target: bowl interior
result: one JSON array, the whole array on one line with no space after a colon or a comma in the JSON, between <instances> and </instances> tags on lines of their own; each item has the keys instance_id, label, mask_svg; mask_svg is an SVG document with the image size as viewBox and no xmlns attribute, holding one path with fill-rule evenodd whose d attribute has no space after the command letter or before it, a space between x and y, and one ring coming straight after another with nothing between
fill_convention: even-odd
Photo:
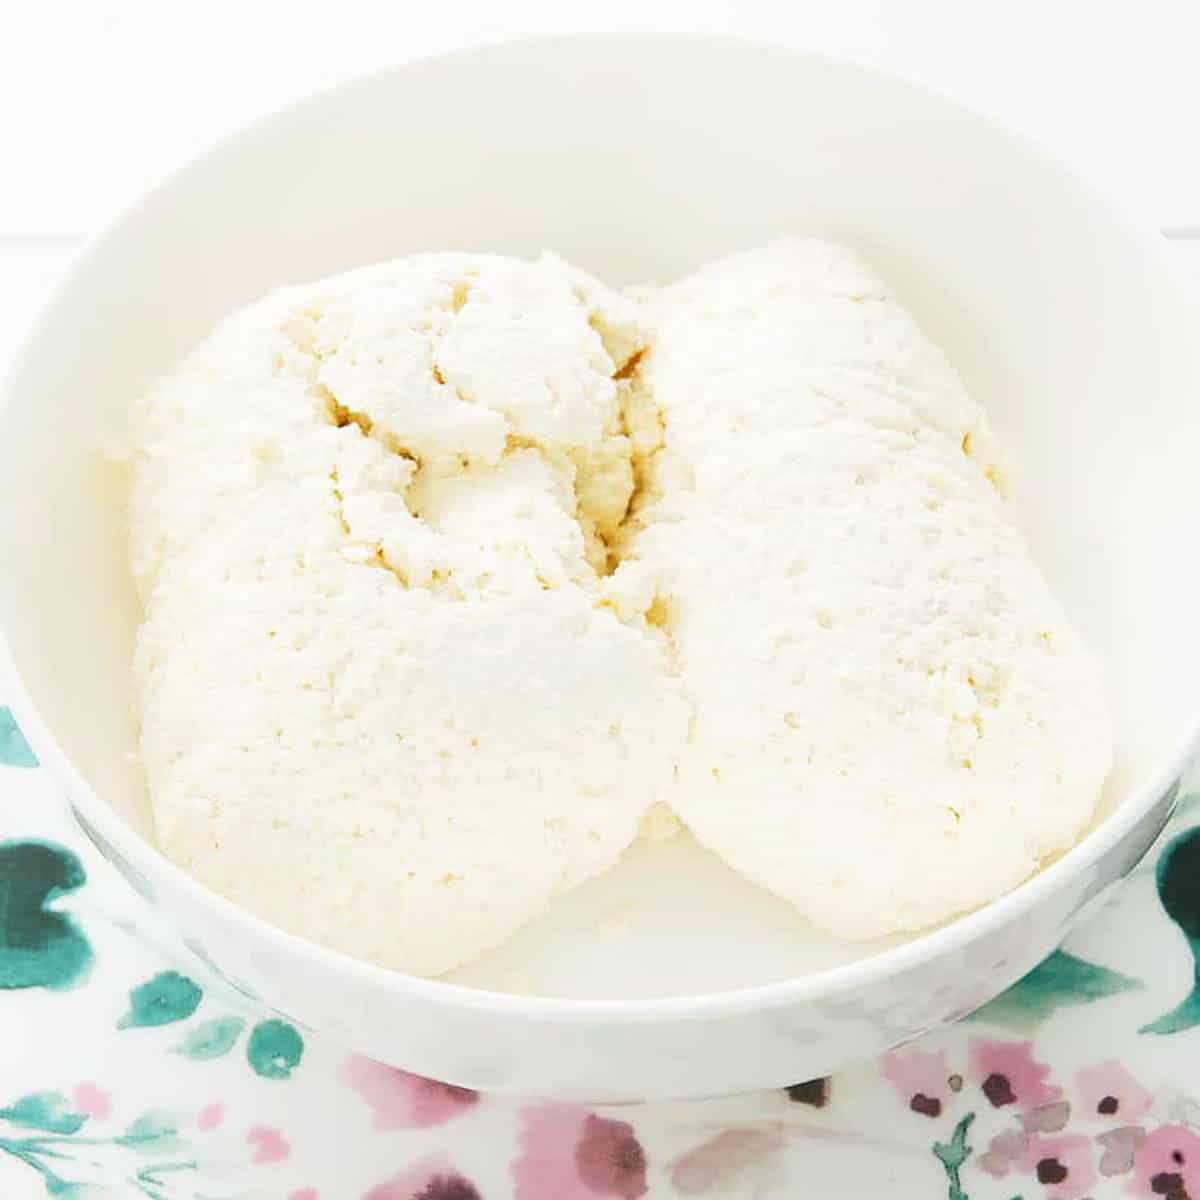
<instances>
[{"instance_id":1,"label":"bowl interior","mask_svg":"<svg viewBox=\"0 0 1200 1200\"><path fill-rule=\"evenodd\" d=\"M144 835L149 829L129 714L128 663L137 609L125 568L122 468L105 453L120 442L127 403L226 312L275 286L418 250L472 248L528 255L550 247L614 284L675 277L705 259L794 230L842 238L868 254L950 355L1014 452L1022 517L1036 555L1087 642L1103 657L1117 732L1117 763L1104 804L1109 813L1177 748L1194 720L1194 669L1200 632L1176 565L1192 545L1191 470L1200 449L1200 408L1188 313L1158 247L1029 146L940 98L854 68L765 48L685 38L609 37L521 44L413 65L318 98L252 129L161 187L95 245L63 285L21 356L6 393L0 468L6 515L0 531L0 620L27 693L54 739L98 796ZM793 913L688 841L635 848L620 867L566 900L507 946L459 973L461 981L508 990L601 998L707 992L791 977L878 952L884 944L847 945L814 933Z\"/></svg>"}]
</instances>

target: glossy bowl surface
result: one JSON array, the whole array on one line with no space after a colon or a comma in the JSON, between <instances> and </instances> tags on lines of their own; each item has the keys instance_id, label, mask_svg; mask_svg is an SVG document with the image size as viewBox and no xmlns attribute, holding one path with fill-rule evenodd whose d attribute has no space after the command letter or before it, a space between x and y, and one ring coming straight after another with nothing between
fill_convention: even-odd
<instances>
[{"instance_id":1,"label":"glossy bowl surface","mask_svg":"<svg viewBox=\"0 0 1200 1200\"><path fill-rule=\"evenodd\" d=\"M639 34L523 42L420 62L326 93L252 127L159 186L91 245L56 293L22 351L3 393L0 623L16 675L14 711L90 836L133 883L227 979L298 1022L409 1071L484 1090L615 1101L713 1095L810 1079L968 1012L1017 979L1058 943L1068 925L1134 865L1162 826L1200 725L1194 689L1200 634L1177 564L1193 543L1194 464L1200 457L1200 412L1194 315L1157 235L1131 221L1035 147L946 99L860 68L749 43ZM255 920L194 883L151 846L128 704L128 660L137 610L125 568L121 470L105 458L131 397L187 350L220 316L272 287L419 250L470 248L529 255L550 247L614 284L674 277L704 260L791 231L839 237L867 253L951 355L1020 463L1021 516L1036 554L1085 638L1104 660L1117 732L1117 763L1096 829L1079 845L1011 895L950 925L899 945L833 948L750 908L703 897L624 944L580 948L568 927L537 930L520 952L545 975L544 996L528 996L386 972L305 943ZM653 964L710 964L671 993L651 980Z\"/></svg>"}]
</instances>

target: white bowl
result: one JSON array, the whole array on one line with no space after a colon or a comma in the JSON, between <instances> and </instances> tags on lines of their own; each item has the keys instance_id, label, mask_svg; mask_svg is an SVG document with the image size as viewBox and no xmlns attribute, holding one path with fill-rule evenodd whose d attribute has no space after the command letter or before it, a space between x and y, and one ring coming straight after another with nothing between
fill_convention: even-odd
<instances>
[{"instance_id":1,"label":"white bowl","mask_svg":"<svg viewBox=\"0 0 1200 1200\"><path fill-rule=\"evenodd\" d=\"M949 101L861 69L770 48L685 37L613 36L521 43L419 63L325 94L251 128L156 189L93 245L60 288L20 356L3 401L0 619L19 680L12 706L94 842L230 981L297 1021L408 1070L476 1088L608 1100L710 1095L809 1079L970 1011L1016 979L1058 943L1069 922L1137 861L1163 824L1200 723L1193 694L1200 629L1177 565L1191 550L1194 464L1200 452L1196 326L1157 236L1132 224L1035 148ZM352 961L265 926L194 883L149 845L128 700L128 662L136 609L125 570L120 472L103 458L131 397L172 364L219 316L274 286L417 250L469 247L529 255L549 246L614 284L675 276L703 260L789 230L830 235L859 246L885 273L958 365L1024 469L1022 511L1035 552L1085 638L1104 658L1117 731L1117 761L1098 826L1081 844L1009 896L946 927L892 947L835 944L686 844L634 858L461 979L491 986L419 980ZM641 905L624 932L596 930L593 919L623 895ZM510 994L514 973L523 972L541 996Z\"/></svg>"}]
</instances>

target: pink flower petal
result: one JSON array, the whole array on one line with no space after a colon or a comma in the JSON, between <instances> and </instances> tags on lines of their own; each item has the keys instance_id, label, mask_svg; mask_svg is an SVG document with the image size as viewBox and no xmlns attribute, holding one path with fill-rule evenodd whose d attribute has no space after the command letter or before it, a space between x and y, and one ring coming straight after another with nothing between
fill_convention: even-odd
<instances>
[{"instance_id":1,"label":"pink flower petal","mask_svg":"<svg viewBox=\"0 0 1200 1200\"><path fill-rule=\"evenodd\" d=\"M1062 1089L1046 1082L1051 1069L1033 1059L1033 1042L1003 1042L972 1038L969 1044L970 1073L994 1108L1015 1105L1018 1110L1025 1111L1051 1103L1061 1098Z\"/></svg>"},{"instance_id":2,"label":"pink flower petal","mask_svg":"<svg viewBox=\"0 0 1200 1200\"><path fill-rule=\"evenodd\" d=\"M473 1184L456 1172L443 1156L432 1155L418 1161L396 1175L373 1188L363 1196L361 1200L480 1200L480 1196Z\"/></svg>"},{"instance_id":3,"label":"pink flower petal","mask_svg":"<svg viewBox=\"0 0 1200 1200\"><path fill-rule=\"evenodd\" d=\"M217 1128L223 1123L225 1116L224 1106L219 1103L212 1103L205 1107L199 1114L197 1120L197 1127L203 1131L211 1131Z\"/></svg>"},{"instance_id":4,"label":"pink flower petal","mask_svg":"<svg viewBox=\"0 0 1200 1200\"><path fill-rule=\"evenodd\" d=\"M948 1092L949 1071L946 1051L927 1052L915 1048L888 1053L880 1062L881 1072L896 1090L905 1105L926 1115L939 1115Z\"/></svg>"},{"instance_id":5,"label":"pink flower petal","mask_svg":"<svg viewBox=\"0 0 1200 1200\"><path fill-rule=\"evenodd\" d=\"M246 1139L253 1148L252 1162L256 1164L270 1164L284 1161L290 1156L291 1146L278 1129L262 1126L254 1126L247 1132Z\"/></svg>"},{"instance_id":6,"label":"pink flower petal","mask_svg":"<svg viewBox=\"0 0 1200 1200\"><path fill-rule=\"evenodd\" d=\"M1093 1158L1092 1141L1087 1136L1075 1134L1050 1137L1029 1137L1022 1156L1022 1168L1044 1187L1046 1200L1077 1200L1088 1195L1097 1179Z\"/></svg>"},{"instance_id":7,"label":"pink flower petal","mask_svg":"<svg viewBox=\"0 0 1200 1200\"><path fill-rule=\"evenodd\" d=\"M1111 1059L1097 1065L1079 1070L1074 1078L1079 1099L1075 1110L1085 1119L1104 1121L1125 1125L1138 1122L1149 1112L1153 1102L1152 1094L1139 1084L1123 1065Z\"/></svg>"},{"instance_id":8,"label":"pink flower petal","mask_svg":"<svg viewBox=\"0 0 1200 1200\"><path fill-rule=\"evenodd\" d=\"M92 1083L82 1083L76 1087L72 1093L72 1102L76 1110L80 1113L97 1120L103 1120L111 1114L113 1105L111 1098L107 1092Z\"/></svg>"},{"instance_id":9,"label":"pink flower petal","mask_svg":"<svg viewBox=\"0 0 1200 1200\"><path fill-rule=\"evenodd\" d=\"M574 1149L582 1135L585 1120L590 1114L585 1107L572 1105L546 1105L525 1109L522 1113L522 1127L519 1140L521 1154L512 1164L511 1171L514 1181L514 1200L592 1200L580 1181L574 1160Z\"/></svg>"},{"instance_id":10,"label":"pink flower petal","mask_svg":"<svg viewBox=\"0 0 1200 1200\"><path fill-rule=\"evenodd\" d=\"M1177 1194L1200 1197L1200 1137L1184 1124L1171 1124L1162 1126L1150 1133L1135 1151L1133 1176L1126 1189L1134 1196L1147 1198Z\"/></svg>"},{"instance_id":11,"label":"pink flower petal","mask_svg":"<svg viewBox=\"0 0 1200 1200\"><path fill-rule=\"evenodd\" d=\"M361 1056L352 1056L340 1071L340 1079L364 1099L373 1112L373 1127L378 1130L432 1127L450 1120L478 1102L479 1096L475 1091L434 1081L393 1068Z\"/></svg>"},{"instance_id":12,"label":"pink flower petal","mask_svg":"<svg viewBox=\"0 0 1200 1200\"><path fill-rule=\"evenodd\" d=\"M287 1200L319 1200L318 1190L310 1187L306 1187L292 1191L288 1195Z\"/></svg>"},{"instance_id":13,"label":"pink flower petal","mask_svg":"<svg viewBox=\"0 0 1200 1200\"><path fill-rule=\"evenodd\" d=\"M580 1105L557 1104L531 1107L522 1111L521 1153L512 1165L515 1200L594 1200L598 1197L619 1197L623 1200L637 1200L646 1194L646 1164L642 1148L629 1123L599 1117Z\"/></svg>"},{"instance_id":14,"label":"pink flower petal","mask_svg":"<svg viewBox=\"0 0 1200 1200\"><path fill-rule=\"evenodd\" d=\"M672 1164L670 1174L672 1185L682 1195L702 1194L729 1182L748 1166L766 1159L777 1153L785 1143L782 1126L774 1124L766 1127L728 1129L707 1140L681 1156Z\"/></svg>"}]
</instances>

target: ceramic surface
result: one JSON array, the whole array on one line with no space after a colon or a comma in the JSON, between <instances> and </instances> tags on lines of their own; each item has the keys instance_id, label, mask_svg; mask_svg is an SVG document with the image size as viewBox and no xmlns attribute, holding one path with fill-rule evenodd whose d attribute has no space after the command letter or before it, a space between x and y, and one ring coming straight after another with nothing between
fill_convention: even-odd
<instances>
[{"instance_id":1,"label":"ceramic surface","mask_svg":"<svg viewBox=\"0 0 1200 1200\"><path fill-rule=\"evenodd\" d=\"M362 1054L470 1089L594 1102L699 1097L783 1085L860 1060L970 1011L1030 969L1136 860L1161 828L1200 723L1193 692L1200 631L1174 565L1194 535L1192 483L1200 430L1194 318L1158 238L1128 220L1034 148L946 100L858 68L768 48L698 38L626 36L523 43L419 63L327 94L258 125L168 181L97 241L66 279L19 357L3 398L0 503L22 518L0 524L0 622L16 672L9 698L34 748L94 841L191 949L247 997ZM720 940L700 908L663 935L659 954L705 954L728 970L723 990L652 1000L539 999L417 980L350 961L266 927L190 881L137 834L148 828L128 705L128 661L136 608L124 566L121 471L103 451L120 432L129 397L176 358L220 315L271 286L418 249L474 246L525 254L549 245L615 283L673 275L710 256L795 229L841 237L869 253L952 355L1021 464L1022 519L1038 558L1109 674L1119 756L1098 830L1029 883L986 909L900 947L819 969L798 950L782 980L748 988L737 939Z\"/></svg>"}]
</instances>

